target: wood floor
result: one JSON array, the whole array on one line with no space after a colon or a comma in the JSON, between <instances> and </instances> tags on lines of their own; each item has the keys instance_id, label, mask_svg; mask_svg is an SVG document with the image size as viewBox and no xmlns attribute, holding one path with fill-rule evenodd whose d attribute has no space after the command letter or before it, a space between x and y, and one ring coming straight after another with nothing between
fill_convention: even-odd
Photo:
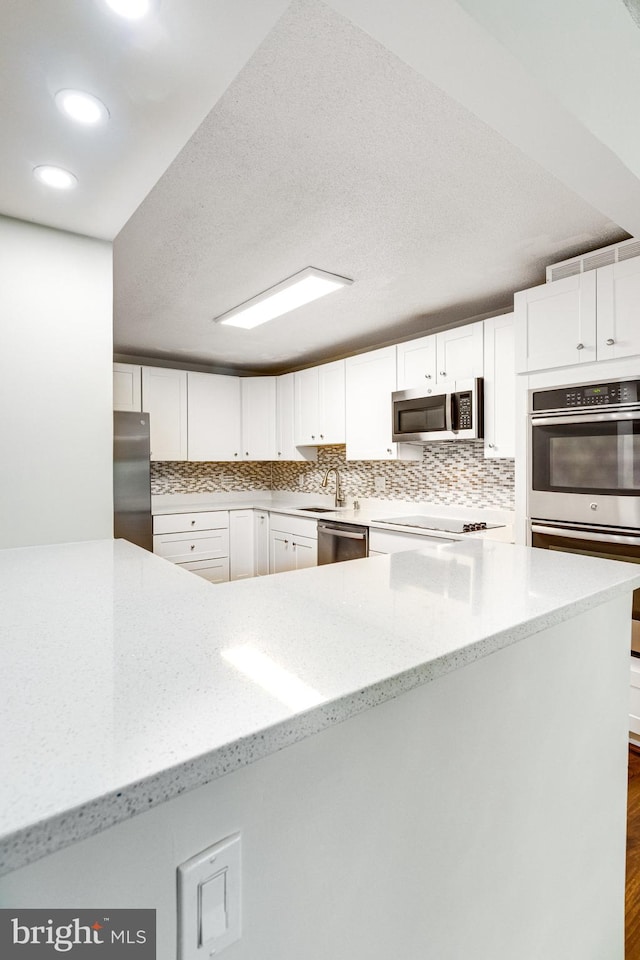
<instances>
[{"instance_id":1,"label":"wood floor","mask_svg":"<svg viewBox=\"0 0 640 960\"><path fill-rule=\"evenodd\" d=\"M626 905L626 960L640 960L640 748L629 746L629 783L628 806Z\"/></svg>"}]
</instances>

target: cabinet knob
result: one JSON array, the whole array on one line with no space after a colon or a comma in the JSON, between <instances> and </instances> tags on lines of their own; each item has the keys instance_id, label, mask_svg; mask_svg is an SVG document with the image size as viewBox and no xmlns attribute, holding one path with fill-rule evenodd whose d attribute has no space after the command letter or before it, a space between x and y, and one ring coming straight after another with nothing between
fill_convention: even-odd
<instances>
[{"instance_id":1,"label":"cabinet knob","mask_svg":"<svg viewBox=\"0 0 640 960\"><path fill-rule=\"evenodd\" d=\"M318 435L320 436L320 439L324 439L324 435L322 434Z\"/></svg>"},{"instance_id":2,"label":"cabinet knob","mask_svg":"<svg viewBox=\"0 0 640 960\"><path fill-rule=\"evenodd\" d=\"M315 435L311 435L311 439L315 439Z\"/></svg>"},{"instance_id":3,"label":"cabinet knob","mask_svg":"<svg viewBox=\"0 0 640 960\"><path fill-rule=\"evenodd\" d=\"M444 371L440 371L439 375L443 377L446 376L446 372Z\"/></svg>"},{"instance_id":4,"label":"cabinet knob","mask_svg":"<svg viewBox=\"0 0 640 960\"><path fill-rule=\"evenodd\" d=\"M196 521L194 518L191 522L191 525L194 526L196 522Z\"/></svg>"},{"instance_id":5,"label":"cabinet knob","mask_svg":"<svg viewBox=\"0 0 640 960\"><path fill-rule=\"evenodd\" d=\"M584 349L584 344L582 343L578 343L577 345L577 349L580 350Z\"/></svg>"},{"instance_id":6,"label":"cabinet knob","mask_svg":"<svg viewBox=\"0 0 640 960\"><path fill-rule=\"evenodd\" d=\"M280 456L278 457L282 456L282 454L279 450L277 455Z\"/></svg>"},{"instance_id":7,"label":"cabinet knob","mask_svg":"<svg viewBox=\"0 0 640 960\"><path fill-rule=\"evenodd\" d=\"M487 447L491 449L493 449L495 448L495 444L491 443L487 443Z\"/></svg>"},{"instance_id":8,"label":"cabinet knob","mask_svg":"<svg viewBox=\"0 0 640 960\"><path fill-rule=\"evenodd\" d=\"M432 379L431 374L425 373L425 375L424 375L426 379Z\"/></svg>"},{"instance_id":9,"label":"cabinet knob","mask_svg":"<svg viewBox=\"0 0 640 960\"><path fill-rule=\"evenodd\" d=\"M284 542L286 546L289 542L286 538L284 541Z\"/></svg>"},{"instance_id":10,"label":"cabinet knob","mask_svg":"<svg viewBox=\"0 0 640 960\"><path fill-rule=\"evenodd\" d=\"M606 340L606 345L610 345L608 346L614 345L615 341L614 339L610 338Z\"/></svg>"},{"instance_id":11,"label":"cabinet knob","mask_svg":"<svg viewBox=\"0 0 640 960\"><path fill-rule=\"evenodd\" d=\"M249 452L247 451L245 451L245 456L249 457L247 456L249 456Z\"/></svg>"},{"instance_id":12,"label":"cabinet knob","mask_svg":"<svg viewBox=\"0 0 640 960\"><path fill-rule=\"evenodd\" d=\"M235 452L234 455L234 457L237 457L238 456L238 452Z\"/></svg>"},{"instance_id":13,"label":"cabinet knob","mask_svg":"<svg viewBox=\"0 0 640 960\"><path fill-rule=\"evenodd\" d=\"M190 549L192 552L195 548L195 544L191 544L190 547Z\"/></svg>"},{"instance_id":14,"label":"cabinet knob","mask_svg":"<svg viewBox=\"0 0 640 960\"><path fill-rule=\"evenodd\" d=\"M388 454L392 454L392 448L387 448L387 452Z\"/></svg>"}]
</instances>

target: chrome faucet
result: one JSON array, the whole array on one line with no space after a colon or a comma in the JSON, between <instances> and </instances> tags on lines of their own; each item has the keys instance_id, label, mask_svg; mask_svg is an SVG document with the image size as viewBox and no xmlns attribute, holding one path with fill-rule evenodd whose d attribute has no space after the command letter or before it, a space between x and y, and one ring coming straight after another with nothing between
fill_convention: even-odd
<instances>
[{"instance_id":1,"label":"chrome faucet","mask_svg":"<svg viewBox=\"0 0 640 960\"><path fill-rule=\"evenodd\" d=\"M328 483L328 478L330 473L335 473L335 506L338 507L344 505L345 501L340 484L340 475L337 467L329 467L326 471L323 479L321 483L321 487L326 487Z\"/></svg>"}]
</instances>

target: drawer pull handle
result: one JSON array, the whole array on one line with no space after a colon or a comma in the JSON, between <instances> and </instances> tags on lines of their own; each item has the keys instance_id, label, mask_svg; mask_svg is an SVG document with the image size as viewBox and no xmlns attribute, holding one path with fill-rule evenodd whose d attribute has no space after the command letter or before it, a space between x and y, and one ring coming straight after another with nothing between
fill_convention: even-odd
<instances>
[{"instance_id":1,"label":"drawer pull handle","mask_svg":"<svg viewBox=\"0 0 640 960\"><path fill-rule=\"evenodd\" d=\"M195 548L195 544L191 544L190 547L191 550L193 551Z\"/></svg>"},{"instance_id":2,"label":"drawer pull handle","mask_svg":"<svg viewBox=\"0 0 640 960\"><path fill-rule=\"evenodd\" d=\"M191 524L193 527L196 523L196 521L194 518L191 522Z\"/></svg>"}]
</instances>

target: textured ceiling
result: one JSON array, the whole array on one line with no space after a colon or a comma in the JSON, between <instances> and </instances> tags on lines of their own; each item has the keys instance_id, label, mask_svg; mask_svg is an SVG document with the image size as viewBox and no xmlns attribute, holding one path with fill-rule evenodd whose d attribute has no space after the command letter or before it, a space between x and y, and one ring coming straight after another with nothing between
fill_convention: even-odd
<instances>
[{"instance_id":1,"label":"textured ceiling","mask_svg":"<svg viewBox=\"0 0 640 960\"><path fill-rule=\"evenodd\" d=\"M213 365L279 371L511 307L513 291L543 281L545 263L623 238L627 234L482 121L329 6L314 0L295 0L115 240L115 346L117 353L174 358ZM350 277L354 285L252 331L217 326L213 318L309 265Z\"/></svg>"}]
</instances>

